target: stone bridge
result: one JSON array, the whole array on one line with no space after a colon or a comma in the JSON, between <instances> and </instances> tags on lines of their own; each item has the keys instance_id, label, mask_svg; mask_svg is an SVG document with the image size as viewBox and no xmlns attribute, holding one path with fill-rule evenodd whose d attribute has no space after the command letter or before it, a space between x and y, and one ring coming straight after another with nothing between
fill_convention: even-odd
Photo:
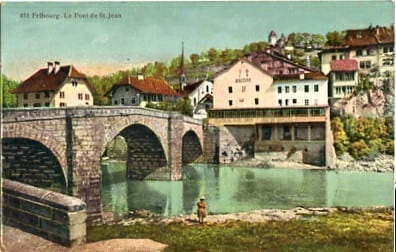
<instances>
[{"instance_id":1,"label":"stone bridge","mask_svg":"<svg viewBox=\"0 0 396 252\"><path fill-rule=\"evenodd\" d=\"M3 110L2 127L2 141L3 177L29 184L58 191L80 198L87 203L88 223L101 220L101 160L109 143L117 136L125 137L128 147L127 170L127 177L134 179L178 180L182 178L182 163L192 162L201 156L203 149L203 131L201 121L186 117L178 113L158 111L135 107L94 107L22 109L15 109Z\"/></svg>"}]
</instances>

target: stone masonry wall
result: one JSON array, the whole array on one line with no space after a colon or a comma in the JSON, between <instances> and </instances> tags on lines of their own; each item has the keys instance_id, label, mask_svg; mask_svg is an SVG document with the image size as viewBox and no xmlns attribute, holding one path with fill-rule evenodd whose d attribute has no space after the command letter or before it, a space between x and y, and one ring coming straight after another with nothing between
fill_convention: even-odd
<instances>
[{"instance_id":1,"label":"stone masonry wall","mask_svg":"<svg viewBox=\"0 0 396 252\"><path fill-rule=\"evenodd\" d=\"M182 162L185 163L191 163L196 161L201 158L202 154L203 154L201 146L198 138L195 134L194 132L190 131L183 136L182 145L183 143L182 150L182 155L183 153Z\"/></svg>"},{"instance_id":2,"label":"stone masonry wall","mask_svg":"<svg viewBox=\"0 0 396 252\"><path fill-rule=\"evenodd\" d=\"M2 140L3 171L3 177L35 186L46 188L59 192L66 193L66 178L58 161L51 151L50 151L41 143L27 139L15 138L6 138Z\"/></svg>"},{"instance_id":3,"label":"stone masonry wall","mask_svg":"<svg viewBox=\"0 0 396 252\"><path fill-rule=\"evenodd\" d=\"M211 163L219 163L219 131L217 127L209 126L208 126L204 128L204 137L203 156L204 162Z\"/></svg>"},{"instance_id":4,"label":"stone masonry wall","mask_svg":"<svg viewBox=\"0 0 396 252\"><path fill-rule=\"evenodd\" d=\"M167 168L167 162L164 151L158 139L152 131L144 126L140 125L135 125L128 128L121 132L121 135L126 139L128 147L127 164L127 177L133 179L142 180L157 170L163 168Z\"/></svg>"},{"instance_id":5,"label":"stone masonry wall","mask_svg":"<svg viewBox=\"0 0 396 252\"><path fill-rule=\"evenodd\" d=\"M86 238L86 206L84 202L79 199L62 194L27 185L14 181L3 179L2 194L3 220L6 224L16 226L34 234L67 246L74 246L85 242Z\"/></svg>"},{"instance_id":6,"label":"stone masonry wall","mask_svg":"<svg viewBox=\"0 0 396 252\"><path fill-rule=\"evenodd\" d=\"M254 156L254 146L256 135L256 131L254 126L220 126L219 129L219 163L227 163L231 162L245 158Z\"/></svg>"}]
</instances>

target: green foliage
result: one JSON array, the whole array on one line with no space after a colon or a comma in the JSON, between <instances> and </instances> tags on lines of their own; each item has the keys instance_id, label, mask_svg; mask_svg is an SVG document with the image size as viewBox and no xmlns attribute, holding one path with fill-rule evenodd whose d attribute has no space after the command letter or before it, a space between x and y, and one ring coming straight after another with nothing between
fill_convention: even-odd
<instances>
[{"instance_id":1,"label":"green foliage","mask_svg":"<svg viewBox=\"0 0 396 252\"><path fill-rule=\"evenodd\" d=\"M328 32L326 35L327 42L326 45L331 46L341 46L342 44L342 42L345 36L345 34L344 32L332 31L333 32Z\"/></svg>"},{"instance_id":2,"label":"green foliage","mask_svg":"<svg viewBox=\"0 0 396 252\"><path fill-rule=\"evenodd\" d=\"M371 155L379 153L384 153L393 155L394 138L393 133L393 127L388 118L364 118L362 117L356 118L349 116L344 117L336 117L331 120L331 125L333 133L335 150L337 155L340 155L345 152L349 152L354 158L360 159L370 154Z\"/></svg>"},{"instance_id":3,"label":"green foliage","mask_svg":"<svg viewBox=\"0 0 396 252\"><path fill-rule=\"evenodd\" d=\"M193 109L189 97L185 97L183 98L179 98L179 99L176 104L175 109L177 111L184 115L191 116L193 116Z\"/></svg>"},{"instance_id":4,"label":"green foliage","mask_svg":"<svg viewBox=\"0 0 396 252\"><path fill-rule=\"evenodd\" d=\"M19 82L8 79L5 75L1 75L1 79L2 93L0 96L2 107L7 108L16 107L17 105L17 99L15 94L14 94L10 92L18 86L18 83Z\"/></svg>"},{"instance_id":5,"label":"green foliage","mask_svg":"<svg viewBox=\"0 0 396 252\"><path fill-rule=\"evenodd\" d=\"M191 105L190 99L187 97L183 97L185 98L179 98L176 103L176 104L171 103L167 100L162 102L156 103L152 103L150 102L146 104L146 108L150 108L159 110L170 111L175 111L179 112L184 115L191 116L193 115L192 110L193 109Z\"/></svg>"}]
</instances>

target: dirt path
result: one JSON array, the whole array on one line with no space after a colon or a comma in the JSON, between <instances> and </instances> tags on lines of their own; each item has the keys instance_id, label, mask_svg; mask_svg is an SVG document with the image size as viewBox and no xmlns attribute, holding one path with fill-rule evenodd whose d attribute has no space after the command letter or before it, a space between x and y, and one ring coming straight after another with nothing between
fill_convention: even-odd
<instances>
[{"instance_id":1,"label":"dirt path","mask_svg":"<svg viewBox=\"0 0 396 252\"><path fill-rule=\"evenodd\" d=\"M68 248L40 237L10 226L4 225L2 227L2 238L1 249L5 252L56 252L89 252L93 251L98 252L124 252L128 251L139 252L146 252L163 251L167 246L167 245L153 241L149 239L118 239L106 240L93 243L89 243L72 248Z\"/></svg>"}]
</instances>

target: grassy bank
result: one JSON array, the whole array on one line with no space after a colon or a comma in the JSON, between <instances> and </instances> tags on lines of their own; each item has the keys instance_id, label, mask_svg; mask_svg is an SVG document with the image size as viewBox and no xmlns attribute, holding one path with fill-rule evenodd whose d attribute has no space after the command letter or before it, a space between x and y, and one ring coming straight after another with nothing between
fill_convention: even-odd
<instances>
[{"instance_id":1,"label":"grassy bank","mask_svg":"<svg viewBox=\"0 0 396 252\"><path fill-rule=\"evenodd\" d=\"M339 212L326 216L310 216L302 220L282 221L277 221L262 223L247 223L236 221L228 222L223 224L189 225L177 223L167 224L139 224L128 226L107 225L90 227L87 236L88 242L116 238L148 238L169 245L166 251L393 251L393 212L388 209L351 212Z\"/></svg>"}]
</instances>

